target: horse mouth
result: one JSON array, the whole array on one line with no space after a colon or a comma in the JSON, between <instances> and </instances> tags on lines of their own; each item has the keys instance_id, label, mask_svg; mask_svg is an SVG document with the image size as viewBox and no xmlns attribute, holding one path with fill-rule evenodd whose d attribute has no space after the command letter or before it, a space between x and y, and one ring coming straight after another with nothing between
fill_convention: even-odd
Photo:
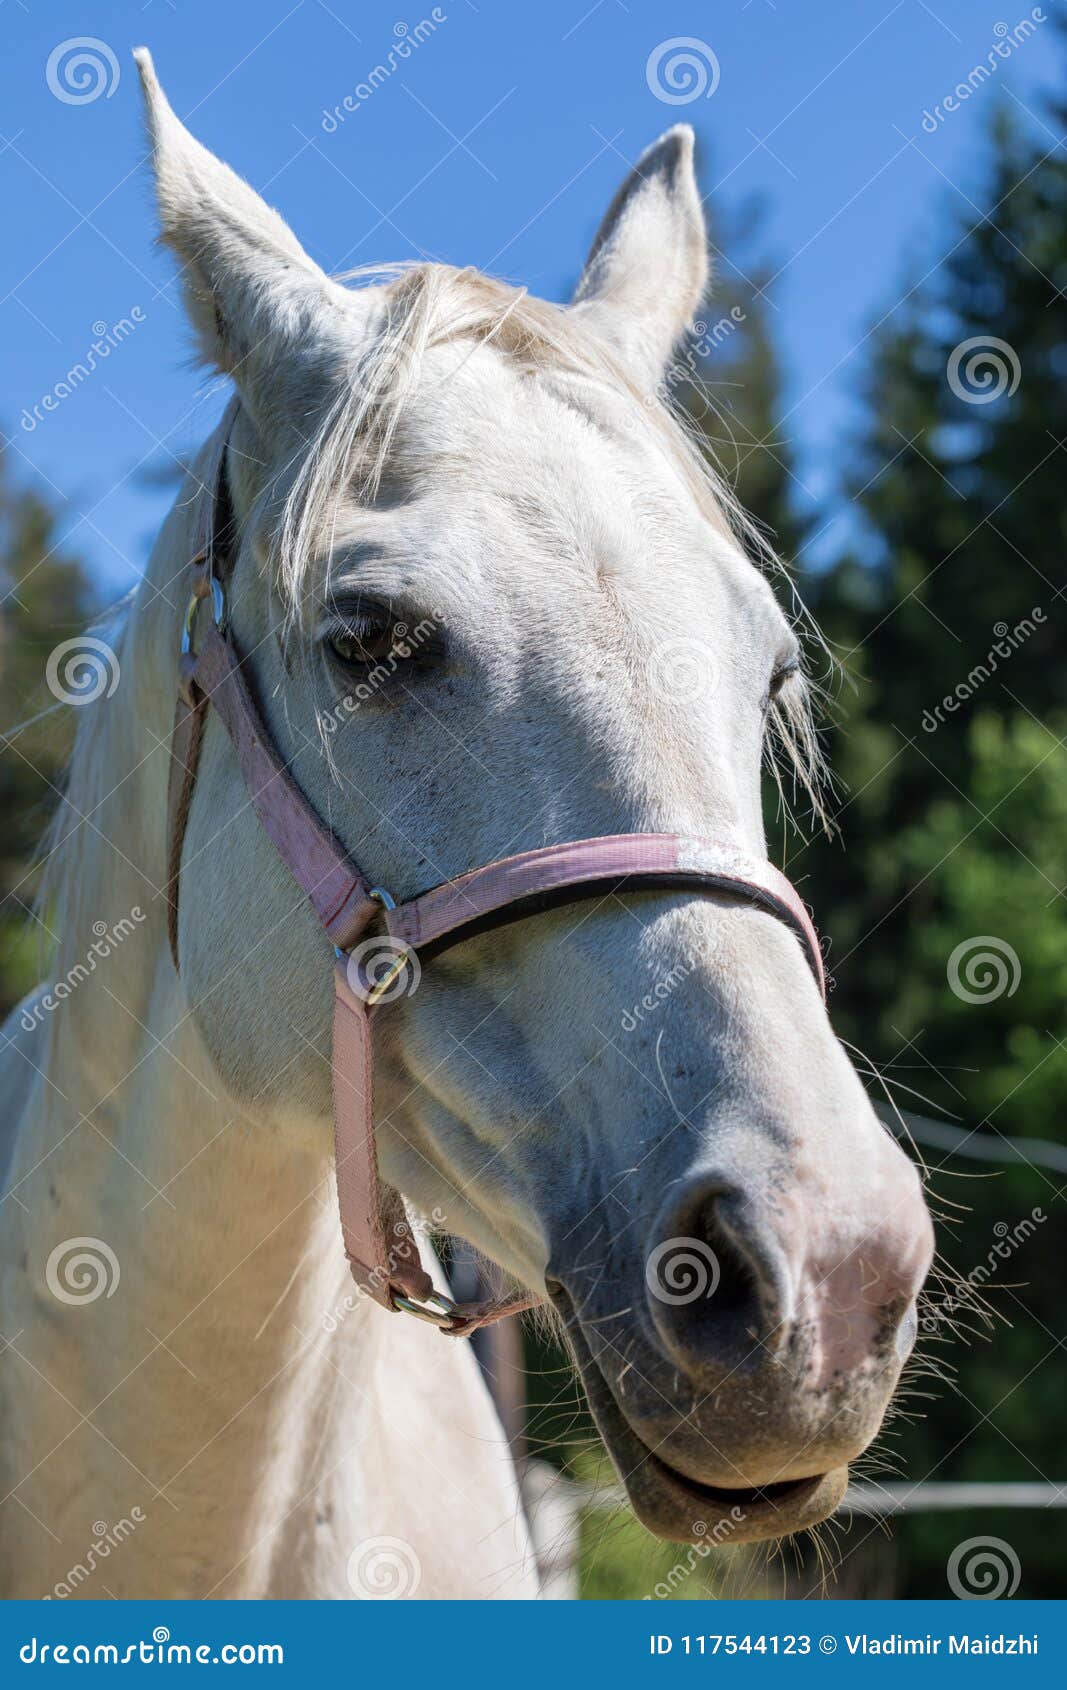
<instances>
[{"instance_id":1,"label":"horse mouth","mask_svg":"<svg viewBox=\"0 0 1067 1690\"><path fill-rule=\"evenodd\" d=\"M630 1424L587 1345L567 1294L560 1289L551 1298L563 1318L575 1360L599 1433L621 1477L634 1512L645 1527L659 1537L672 1541L723 1546L781 1538L815 1525L830 1516L840 1504L847 1488L848 1468L844 1465L816 1475L749 1487L706 1484L676 1470L649 1448Z\"/></svg>"}]
</instances>

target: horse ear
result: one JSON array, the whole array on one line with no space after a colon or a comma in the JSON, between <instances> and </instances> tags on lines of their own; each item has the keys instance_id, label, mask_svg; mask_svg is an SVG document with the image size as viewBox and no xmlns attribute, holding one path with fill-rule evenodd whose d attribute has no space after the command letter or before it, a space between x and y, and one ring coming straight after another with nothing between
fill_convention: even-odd
<instances>
[{"instance_id":1,"label":"horse ear","mask_svg":"<svg viewBox=\"0 0 1067 1690\"><path fill-rule=\"evenodd\" d=\"M645 151L616 194L597 233L572 302L588 328L604 337L641 385L653 385L661 378L674 346L689 325L708 284L707 232L693 165L694 135L689 125L676 125Z\"/></svg>"},{"instance_id":2,"label":"horse ear","mask_svg":"<svg viewBox=\"0 0 1067 1690\"><path fill-rule=\"evenodd\" d=\"M255 413L257 396L279 365L279 339L300 345L304 353L338 312L350 310L350 295L329 279L304 251L282 218L242 179L200 144L177 118L159 85L149 50L140 47L134 54L141 78L156 181L162 239L178 256L188 312L206 360L233 377Z\"/></svg>"}]
</instances>

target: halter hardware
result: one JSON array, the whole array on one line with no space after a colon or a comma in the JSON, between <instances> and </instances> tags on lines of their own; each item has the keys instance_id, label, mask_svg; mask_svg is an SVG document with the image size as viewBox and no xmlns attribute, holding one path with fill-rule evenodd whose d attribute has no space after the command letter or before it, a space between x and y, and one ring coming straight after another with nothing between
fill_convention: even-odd
<instances>
[{"instance_id":1,"label":"halter hardware","mask_svg":"<svg viewBox=\"0 0 1067 1690\"><path fill-rule=\"evenodd\" d=\"M224 629L226 605L224 588L216 575L212 572L207 578L207 586L205 591L194 591L188 602L184 617L180 645L180 654L184 657L193 655L192 646L192 637L198 610L203 598L210 594L212 602L212 618L216 630L222 633Z\"/></svg>"},{"instance_id":2,"label":"halter hardware","mask_svg":"<svg viewBox=\"0 0 1067 1690\"><path fill-rule=\"evenodd\" d=\"M434 1290L420 1300L401 1294L394 1294L393 1305L398 1312L405 1312L446 1332L454 1330L457 1322L463 1318L462 1308L445 1294Z\"/></svg>"},{"instance_id":3,"label":"halter hardware","mask_svg":"<svg viewBox=\"0 0 1067 1690\"><path fill-rule=\"evenodd\" d=\"M376 980L365 994L365 1001L369 1008L377 1004L408 966L411 953L407 947L403 947L386 967L380 978ZM396 902L390 893L380 886L369 889L368 897L378 902L387 913L397 908ZM424 1314L423 1318L433 1318Z\"/></svg>"}]
</instances>

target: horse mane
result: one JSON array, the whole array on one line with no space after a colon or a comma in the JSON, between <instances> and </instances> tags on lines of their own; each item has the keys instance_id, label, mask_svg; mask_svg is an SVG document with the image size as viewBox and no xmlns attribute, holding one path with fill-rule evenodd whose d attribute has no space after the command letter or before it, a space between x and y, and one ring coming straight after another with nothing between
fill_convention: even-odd
<instances>
[{"instance_id":1,"label":"horse mane","mask_svg":"<svg viewBox=\"0 0 1067 1690\"><path fill-rule=\"evenodd\" d=\"M80 891L87 878L83 871L87 844L101 830L92 818L103 808L116 782L115 767L106 753L105 738L113 728L114 711L90 706L79 710L62 792L42 834L39 883L33 900L42 969L47 957L63 955L64 947L75 945L89 916ZM124 641L136 587L87 629L110 646L121 673ZM58 703L51 707L57 711L68 706Z\"/></svg>"}]
</instances>

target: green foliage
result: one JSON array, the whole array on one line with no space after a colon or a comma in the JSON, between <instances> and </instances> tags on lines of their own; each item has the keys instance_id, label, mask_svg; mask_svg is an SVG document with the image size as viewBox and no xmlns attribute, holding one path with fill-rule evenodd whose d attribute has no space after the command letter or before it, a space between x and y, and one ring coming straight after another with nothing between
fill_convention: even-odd
<instances>
[{"instance_id":1,"label":"green foliage","mask_svg":"<svg viewBox=\"0 0 1067 1690\"><path fill-rule=\"evenodd\" d=\"M0 1016L35 982L39 949L27 914L37 886L33 866L40 837L51 812L69 752L73 731L72 710L59 708L45 681L48 657L57 644L81 630L89 618L93 595L82 563L56 543L56 516L38 495L14 485L0 457L0 806L5 817L0 849Z\"/></svg>"}]
</instances>

